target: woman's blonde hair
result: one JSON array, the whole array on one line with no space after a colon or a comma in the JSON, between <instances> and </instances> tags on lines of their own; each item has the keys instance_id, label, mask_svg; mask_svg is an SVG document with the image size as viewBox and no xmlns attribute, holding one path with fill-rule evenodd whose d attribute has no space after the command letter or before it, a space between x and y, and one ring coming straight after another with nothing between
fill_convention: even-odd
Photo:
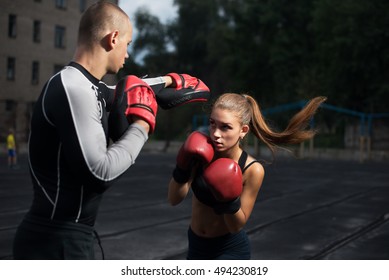
<instances>
[{"instance_id":1,"label":"woman's blonde hair","mask_svg":"<svg viewBox=\"0 0 389 280\"><path fill-rule=\"evenodd\" d=\"M273 131L266 122L258 104L254 98L247 94L225 93L218 97L212 105L212 109L217 108L227 110L235 114L239 118L242 125L248 125L253 134L265 144L271 151L274 154L278 146L284 144L297 144L311 138L315 135L316 131L311 129L307 129L310 120L313 116L320 105L322 103L326 100L326 97L316 97L311 100L297 113L290 119L289 123L284 131L280 132Z\"/></svg>"}]
</instances>

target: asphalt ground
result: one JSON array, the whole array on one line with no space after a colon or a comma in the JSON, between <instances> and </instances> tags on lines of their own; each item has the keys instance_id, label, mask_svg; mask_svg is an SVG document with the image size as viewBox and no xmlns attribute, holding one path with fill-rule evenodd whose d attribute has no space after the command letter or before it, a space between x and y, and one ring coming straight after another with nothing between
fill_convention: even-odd
<instances>
[{"instance_id":1,"label":"asphalt ground","mask_svg":"<svg viewBox=\"0 0 389 280\"><path fill-rule=\"evenodd\" d=\"M389 260L389 162L375 162L337 161L325 159L298 159L290 158L278 158L272 165L265 165L265 178L252 215L245 228L250 239L252 251L252 260L293 260L316 259L347 260ZM100 236L106 259L121 260L185 259L187 244L187 232L190 216L190 196L178 206L172 207L167 202L167 186L171 172L175 164L175 153L142 151L136 162L111 189L105 193L95 227ZM19 158L19 169L8 169L5 156L0 156L0 259L12 259L12 241L17 226L27 211L32 199L32 190L26 155ZM96 241L96 259L101 259L102 253Z\"/></svg>"}]
</instances>

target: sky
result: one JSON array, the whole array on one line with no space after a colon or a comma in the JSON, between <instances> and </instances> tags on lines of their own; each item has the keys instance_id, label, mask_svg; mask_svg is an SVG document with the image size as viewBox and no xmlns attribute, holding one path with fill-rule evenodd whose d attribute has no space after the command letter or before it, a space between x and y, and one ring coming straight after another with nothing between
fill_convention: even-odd
<instances>
[{"instance_id":1,"label":"sky","mask_svg":"<svg viewBox=\"0 0 389 280\"><path fill-rule=\"evenodd\" d=\"M129 15L130 19L134 25L134 15L137 9L144 6L147 7L151 15L157 16L160 19L161 23L166 23L168 20L176 17L177 7L173 5L173 0L119 0L119 6ZM139 53L135 58L135 62L142 63L143 58L146 53ZM134 41L137 35L136 26L134 26L133 37ZM128 49L130 55L133 55L132 48L132 44Z\"/></svg>"},{"instance_id":2,"label":"sky","mask_svg":"<svg viewBox=\"0 0 389 280\"><path fill-rule=\"evenodd\" d=\"M131 20L133 20L135 11L142 6L146 6L149 10L151 14L157 16L162 23L166 23L168 19L176 17L176 13L177 7L173 5L173 0L119 0L119 6L129 15Z\"/></svg>"}]
</instances>

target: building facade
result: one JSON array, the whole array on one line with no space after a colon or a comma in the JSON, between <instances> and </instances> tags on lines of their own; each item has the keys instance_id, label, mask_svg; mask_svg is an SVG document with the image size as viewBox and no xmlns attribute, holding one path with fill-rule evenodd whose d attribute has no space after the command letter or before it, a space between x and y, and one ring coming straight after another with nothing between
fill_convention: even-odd
<instances>
[{"instance_id":1,"label":"building facade","mask_svg":"<svg viewBox=\"0 0 389 280\"><path fill-rule=\"evenodd\" d=\"M0 6L0 52L0 142L3 142L10 127L14 128L17 142L26 143L28 139L30 118L34 104L48 78L57 72L71 60L76 46L78 27L79 21L84 10L97 0L2 0ZM117 3L119 1L111 1Z\"/></svg>"}]
</instances>

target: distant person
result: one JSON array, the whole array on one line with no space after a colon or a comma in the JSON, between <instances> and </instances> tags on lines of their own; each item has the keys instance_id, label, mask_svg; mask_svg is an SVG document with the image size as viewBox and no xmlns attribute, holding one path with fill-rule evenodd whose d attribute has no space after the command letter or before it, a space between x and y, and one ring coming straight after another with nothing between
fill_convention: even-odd
<instances>
[{"instance_id":1,"label":"distant person","mask_svg":"<svg viewBox=\"0 0 389 280\"><path fill-rule=\"evenodd\" d=\"M185 198L191 188L193 192L192 203L192 214L188 234L188 247L187 259L250 259L251 253L248 237L243 229L251 214L264 178L264 169L261 163L242 149L241 142L250 131L274 153L278 145L285 144L294 144L302 142L313 137L315 132L306 128L310 120L319 106L326 99L321 97L314 98L299 112L291 119L286 129L281 132L275 132L267 124L255 99L247 94L226 93L217 98L212 107L209 119L209 136L197 131L193 132L187 139L178 152L176 166L169 184L168 199L172 205L177 205Z\"/></svg>"},{"instance_id":2,"label":"distant person","mask_svg":"<svg viewBox=\"0 0 389 280\"><path fill-rule=\"evenodd\" d=\"M160 105L168 107L188 101L188 97L183 101L171 99L185 92L191 99L193 90L184 87L200 84L203 90L209 93L209 89L196 78L183 74L170 73L166 76L148 79L144 81L134 76L128 76L121 80L115 88L111 88L101 81L105 74L115 74L122 68L128 55L127 48L132 41L132 26L128 15L116 5L107 1L98 1L90 6L83 14L80 22L77 45L73 59L66 67L47 81L33 110L29 142L29 163L34 193L32 204L17 230L13 245L13 259L94 259L94 226L103 193L134 163L150 134L154 132L156 124L157 104L155 92L170 86L166 99L171 103Z\"/></svg>"},{"instance_id":3,"label":"distant person","mask_svg":"<svg viewBox=\"0 0 389 280\"><path fill-rule=\"evenodd\" d=\"M17 161L16 144L15 140L14 131L11 127L7 136L7 140L8 158L8 167L13 169L18 168Z\"/></svg>"}]
</instances>

